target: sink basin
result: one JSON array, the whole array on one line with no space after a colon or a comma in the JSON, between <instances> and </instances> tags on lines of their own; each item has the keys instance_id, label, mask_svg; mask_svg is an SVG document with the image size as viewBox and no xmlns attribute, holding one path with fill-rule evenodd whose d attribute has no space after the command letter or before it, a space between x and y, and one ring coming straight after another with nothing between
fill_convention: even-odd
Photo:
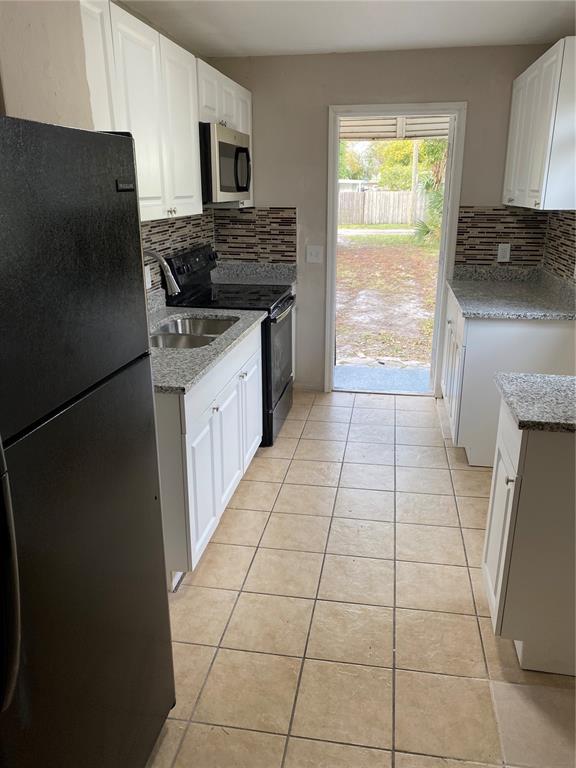
<instances>
[{"instance_id":1,"label":"sink basin","mask_svg":"<svg viewBox=\"0 0 576 768\"><path fill-rule=\"evenodd\" d=\"M156 329L155 333L165 335L178 335L182 334L203 337L210 336L214 337L222 334L238 321L238 318L233 317L227 318L205 318L183 317L166 321ZM207 342L195 346L203 346Z\"/></svg>"},{"instance_id":2,"label":"sink basin","mask_svg":"<svg viewBox=\"0 0 576 768\"><path fill-rule=\"evenodd\" d=\"M200 335L194 335L182 333L168 333L164 332L152 334L150 338L151 347L164 348L191 349L205 346L215 341L216 336Z\"/></svg>"}]
</instances>

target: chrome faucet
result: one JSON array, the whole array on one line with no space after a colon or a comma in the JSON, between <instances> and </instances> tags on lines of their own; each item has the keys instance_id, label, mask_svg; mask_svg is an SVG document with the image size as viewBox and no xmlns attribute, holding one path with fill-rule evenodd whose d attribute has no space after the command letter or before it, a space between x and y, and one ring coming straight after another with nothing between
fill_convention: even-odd
<instances>
[{"instance_id":1,"label":"chrome faucet","mask_svg":"<svg viewBox=\"0 0 576 768\"><path fill-rule=\"evenodd\" d=\"M168 264L162 255L149 250L144 252L144 255L155 259L161 267L165 277L168 294L172 296L180 293L180 288L172 273Z\"/></svg>"}]
</instances>

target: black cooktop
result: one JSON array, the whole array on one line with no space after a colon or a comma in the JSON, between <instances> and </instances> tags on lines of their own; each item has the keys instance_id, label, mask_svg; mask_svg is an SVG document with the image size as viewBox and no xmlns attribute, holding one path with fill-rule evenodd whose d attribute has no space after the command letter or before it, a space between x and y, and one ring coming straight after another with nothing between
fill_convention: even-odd
<instances>
[{"instance_id":1,"label":"black cooktop","mask_svg":"<svg viewBox=\"0 0 576 768\"><path fill-rule=\"evenodd\" d=\"M259 310L271 312L291 296L291 287L287 285L245 284L215 284L209 283L186 290L174 296L167 296L167 304L174 306L182 306L207 308Z\"/></svg>"}]
</instances>

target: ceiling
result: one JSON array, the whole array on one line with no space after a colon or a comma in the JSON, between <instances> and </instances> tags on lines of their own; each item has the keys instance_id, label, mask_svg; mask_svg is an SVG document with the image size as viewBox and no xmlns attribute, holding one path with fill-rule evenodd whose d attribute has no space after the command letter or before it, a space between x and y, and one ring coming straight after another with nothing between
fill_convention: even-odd
<instances>
[{"instance_id":1,"label":"ceiling","mask_svg":"<svg viewBox=\"0 0 576 768\"><path fill-rule=\"evenodd\" d=\"M562 0L121 0L123 4L180 44L199 56L251 56L473 46L542 43L554 42L561 37L575 34L575 3Z\"/></svg>"}]
</instances>

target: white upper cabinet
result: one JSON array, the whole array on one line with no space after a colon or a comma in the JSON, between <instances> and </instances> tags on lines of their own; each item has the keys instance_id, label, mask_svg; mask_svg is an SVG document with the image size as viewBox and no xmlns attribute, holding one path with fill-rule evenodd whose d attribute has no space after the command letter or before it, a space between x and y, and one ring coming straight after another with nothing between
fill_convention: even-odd
<instances>
[{"instance_id":1,"label":"white upper cabinet","mask_svg":"<svg viewBox=\"0 0 576 768\"><path fill-rule=\"evenodd\" d=\"M157 32L112 3L111 13L115 63L115 130L130 132L134 137L141 220L161 219L169 215L166 194L163 157L163 140L162 131L163 103L161 80L160 36Z\"/></svg>"},{"instance_id":2,"label":"white upper cabinet","mask_svg":"<svg viewBox=\"0 0 576 768\"><path fill-rule=\"evenodd\" d=\"M113 46L110 13L110 6L107 0L82 0L80 6L83 37L85 52L86 72L89 89L93 120L93 126L95 130L108 131L115 129L113 98L114 66Z\"/></svg>"},{"instance_id":3,"label":"white upper cabinet","mask_svg":"<svg viewBox=\"0 0 576 768\"><path fill-rule=\"evenodd\" d=\"M161 36L160 41L164 103L163 113L164 121L163 141L166 200L167 208L172 210L173 216L188 216L202 213L201 178L200 174L196 60L193 55Z\"/></svg>"},{"instance_id":4,"label":"white upper cabinet","mask_svg":"<svg viewBox=\"0 0 576 768\"><path fill-rule=\"evenodd\" d=\"M197 63L199 103L199 119L203 122L220 122L231 128L238 130L244 133L251 134L251 93L247 90L205 62L199 59Z\"/></svg>"},{"instance_id":5,"label":"white upper cabinet","mask_svg":"<svg viewBox=\"0 0 576 768\"><path fill-rule=\"evenodd\" d=\"M514 81L511 110L503 200L505 204L545 210L576 209L576 181L574 175L576 156L576 142L574 112L576 106L575 91L575 37L569 37L559 41Z\"/></svg>"},{"instance_id":6,"label":"white upper cabinet","mask_svg":"<svg viewBox=\"0 0 576 768\"><path fill-rule=\"evenodd\" d=\"M220 118L219 89L222 75L215 69L199 59L197 63L198 93L199 121L204 122L218 122Z\"/></svg>"}]
</instances>

